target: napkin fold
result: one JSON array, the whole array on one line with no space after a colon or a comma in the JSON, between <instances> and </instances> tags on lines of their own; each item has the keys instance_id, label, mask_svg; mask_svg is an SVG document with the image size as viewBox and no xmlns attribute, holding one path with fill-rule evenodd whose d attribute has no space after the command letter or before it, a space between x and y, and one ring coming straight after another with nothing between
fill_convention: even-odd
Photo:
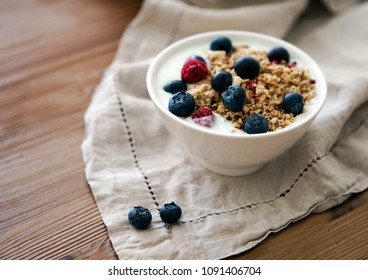
<instances>
[{"instance_id":1,"label":"napkin fold","mask_svg":"<svg viewBox=\"0 0 368 280\"><path fill-rule=\"evenodd\" d=\"M364 48L368 42L368 31L365 24L368 13L368 3L362 3L334 16L329 15L323 20L308 15L307 1L285 1L257 4L226 9L212 9L195 6L181 1L165 0L145 0L140 11L123 35L114 60L106 70L94 93L85 116L85 136L82 145L86 176L115 250L120 259L219 259L248 250L263 240L272 232L277 232L314 211L320 212L340 203L353 193L361 192L367 188L368 154L367 142L368 132L368 54ZM150 62L159 51L176 40L192 34L219 29L234 29L260 32L287 39L310 54L320 65L328 80L328 96L325 106L304 137L288 151L269 163L259 172L247 176L235 177L220 176L205 169L171 137L161 122L149 98L145 84L145 75ZM151 211L153 218L150 227L145 230L137 230L128 223L127 216L130 209L138 205L146 207ZM182 208L183 214L178 224L167 226L160 220L158 209L164 204L173 201Z\"/></svg>"}]
</instances>

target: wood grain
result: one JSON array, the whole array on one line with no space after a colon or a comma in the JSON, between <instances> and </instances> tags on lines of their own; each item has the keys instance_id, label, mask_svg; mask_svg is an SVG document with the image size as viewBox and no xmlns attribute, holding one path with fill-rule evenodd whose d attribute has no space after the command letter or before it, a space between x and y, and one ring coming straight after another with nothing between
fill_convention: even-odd
<instances>
[{"instance_id":1,"label":"wood grain","mask_svg":"<svg viewBox=\"0 0 368 280\"><path fill-rule=\"evenodd\" d=\"M142 1L128 0L111 0L107 1L87 0L61 1L43 1L1 0L0 5L0 100L0 259L117 259L84 174L84 168L80 148L84 133L83 116L90 101L92 91L99 81L103 71L113 59L121 34L139 10ZM288 227L282 231L271 235L261 244L248 252L235 256L230 259L368 259L368 192L355 195L343 204L321 214L314 214Z\"/></svg>"},{"instance_id":2,"label":"wood grain","mask_svg":"<svg viewBox=\"0 0 368 280\"><path fill-rule=\"evenodd\" d=\"M116 258L103 223L89 187L84 177L83 164L80 148L84 133L83 116L90 101L92 91L97 84L103 71L110 63L116 50L120 36L140 8L141 1L2 1L0 10L1 16L1 38L8 38L0 41L0 83L1 89L0 108L0 165L1 191L0 206L0 259L57 259L64 258L87 259L112 259ZM14 18L22 20L14 22Z\"/></svg>"}]
</instances>

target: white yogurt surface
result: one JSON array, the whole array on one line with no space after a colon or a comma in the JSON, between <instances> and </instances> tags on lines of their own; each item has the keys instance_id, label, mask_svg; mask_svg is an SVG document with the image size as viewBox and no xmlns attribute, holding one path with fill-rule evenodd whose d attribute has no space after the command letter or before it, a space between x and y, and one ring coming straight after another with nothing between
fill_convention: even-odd
<instances>
[{"instance_id":1,"label":"white yogurt surface","mask_svg":"<svg viewBox=\"0 0 368 280\"><path fill-rule=\"evenodd\" d=\"M205 60L209 51L210 40L205 44L195 45L191 46L172 56L167 60L163 62L156 76L156 88L157 98L162 105L166 108L168 108L168 104L172 94L163 90L164 85L168 82L172 80L180 79L181 75L181 69L185 62L190 56L197 55L202 56ZM210 128L204 127L197 124L190 117L183 119L187 122L197 127L200 127L222 133L241 134L247 134L243 130L234 128L232 121L227 120L215 112L215 120L214 125ZM314 97L304 105L304 112L301 114L295 117L295 121L288 126L291 126L305 118L315 102L316 97ZM267 46L259 44L242 41L232 40L234 46L242 44L246 44L251 48L257 50L268 50L274 46ZM303 67L303 63L297 60L297 67ZM292 56L290 61L295 61ZM189 88L192 85L188 85Z\"/></svg>"}]
</instances>

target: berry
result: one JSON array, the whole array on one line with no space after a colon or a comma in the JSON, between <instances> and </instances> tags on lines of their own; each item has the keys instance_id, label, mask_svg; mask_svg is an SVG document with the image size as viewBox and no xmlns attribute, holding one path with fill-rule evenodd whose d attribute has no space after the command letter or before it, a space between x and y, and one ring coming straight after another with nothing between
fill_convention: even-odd
<instances>
[{"instance_id":1,"label":"berry","mask_svg":"<svg viewBox=\"0 0 368 280\"><path fill-rule=\"evenodd\" d=\"M282 106L283 110L287 113L291 113L295 116L303 112L304 104L304 100L301 94L296 92L290 92L285 95L282 102Z\"/></svg>"},{"instance_id":2,"label":"berry","mask_svg":"<svg viewBox=\"0 0 368 280\"><path fill-rule=\"evenodd\" d=\"M208 69L206 63L203 62L197 59L188 59L184 64L181 70L181 79L183 82L190 83L195 83L200 81L201 80L205 79L208 73Z\"/></svg>"},{"instance_id":3,"label":"berry","mask_svg":"<svg viewBox=\"0 0 368 280\"><path fill-rule=\"evenodd\" d=\"M253 94L256 94L256 90L258 83L257 79L253 79L255 80L249 80L249 82L247 84L247 88L251 91L252 91Z\"/></svg>"},{"instance_id":4,"label":"berry","mask_svg":"<svg viewBox=\"0 0 368 280\"><path fill-rule=\"evenodd\" d=\"M224 105L228 110L233 111L240 111L243 107L246 101L246 97L244 89L240 86L233 85L235 86L230 86L227 90L222 93L222 101Z\"/></svg>"},{"instance_id":5,"label":"berry","mask_svg":"<svg viewBox=\"0 0 368 280\"><path fill-rule=\"evenodd\" d=\"M267 56L270 62L272 62L276 61L279 63L283 60L287 63L289 62L290 58L289 52L284 48L282 47L275 47L268 52Z\"/></svg>"},{"instance_id":6,"label":"berry","mask_svg":"<svg viewBox=\"0 0 368 280\"><path fill-rule=\"evenodd\" d=\"M210 49L214 51L216 51L220 50L225 51L228 55L231 51L232 53L233 48L231 40L227 37L223 36L218 36L211 41L210 45Z\"/></svg>"},{"instance_id":7,"label":"berry","mask_svg":"<svg viewBox=\"0 0 368 280\"><path fill-rule=\"evenodd\" d=\"M195 123L202 126L210 128L211 127L212 127L215 120L215 116L210 108L202 107L198 109L196 113L192 115L192 118Z\"/></svg>"},{"instance_id":8,"label":"berry","mask_svg":"<svg viewBox=\"0 0 368 280\"><path fill-rule=\"evenodd\" d=\"M135 206L128 214L128 219L130 224L139 229L144 229L148 227L152 220L152 216L149 210L148 209L141 206Z\"/></svg>"},{"instance_id":9,"label":"berry","mask_svg":"<svg viewBox=\"0 0 368 280\"><path fill-rule=\"evenodd\" d=\"M207 64L206 60L201 56L197 55L191 55L193 56L189 57L189 59L196 59L201 61Z\"/></svg>"},{"instance_id":10,"label":"berry","mask_svg":"<svg viewBox=\"0 0 368 280\"><path fill-rule=\"evenodd\" d=\"M241 77L243 79L253 79L257 77L260 71L260 65L258 61L252 57L248 56L240 58L236 61L234 65L234 69L237 75Z\"/></svg>"},{"instance_id":11,"label":"berry","mask_svg":"<svg viewBox=\"0 0 368 280\"><path fill-rule=\"evenodd\" d=\"M182 214L182 211L180 207L173 202L172 202L168 204L163 204L165 205L161 207L159 211L161 219L166 223L168 223L170 224L178 222Z\"/></svg>"},{"instance_id":12,"label":"berry","mask_svg":"<svg viewBox=\"0 0 368 280\"><path fill-rule=\"evenodd\" d=\"M168 108L170 112L177 116L182 117L186 117L190 115L194 110L195 106L195 102L193 97L190 93L183 91L181 92L175 93L170 99L169 101Z\"/></svg>"},{"instance_id":13,"label":"berry","mask_svg":"<svg viewBox=\"0 0 368 280\"><path fill-rule=\"evenodd\" d=\"M244 127L244 131L248 133L249 134L253 134L264 133L268 131L269 126L269 122L267 118L262 115L258 114L254 114L249 116L248 116L245 122Z\"/></svg>"},{"instance_id":14,"label":"berry","mask_svg":"<svg viewBox=\"0 0 368 280\"><path fill-rule=\"evenodd\" d=\"M211 85L213 89L221 93L221 92L225 91L228 87L232 85L233 81L233 77L232 77L231 73L230 73L226 71L217 71L211 79Z\"/></svg>"},{"instance_id":15,"label":"berry","mask_svg":"<svg viewBox=\"0 0 368 280\"><path fill-rule=\"evenodd\" d=\"M186 91L187 89L187 85L181 80L172 80L165 84L163 88L165 91L173 94L182 91Z\"/></svg>"},{"instance_id":16,"label":"berry","mask_svg":"<svg viewBox=\"0 0 368 280\"><path fill-rule=\"evenodd\" d=\"M297 66L297 62L295 61L286 65L290 68L293 68Z\"/></svg>"}]
</instances>

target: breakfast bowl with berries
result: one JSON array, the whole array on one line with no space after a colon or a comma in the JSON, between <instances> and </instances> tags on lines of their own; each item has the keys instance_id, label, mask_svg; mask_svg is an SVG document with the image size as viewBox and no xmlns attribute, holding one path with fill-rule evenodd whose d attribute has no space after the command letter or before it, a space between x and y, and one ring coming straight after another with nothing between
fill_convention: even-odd
<instances>
[{"instance_id":1,"label":"breakfast bowl with berries","mask_svg":"<svg viewBox=\"0 0 368 280\"><path fill-rule=\"evenodd\" d=\"M258 33L242 31L215 31L194 35L180 40L161 51L150 64L146 80L149 95L162 121L173 137L206 168L216 173L231 176L247 175L257 171L290 148L305 134L325 102L327 90L325 78L317 63L305 52L284 40Z\"/></svg>"}]
</instances>

